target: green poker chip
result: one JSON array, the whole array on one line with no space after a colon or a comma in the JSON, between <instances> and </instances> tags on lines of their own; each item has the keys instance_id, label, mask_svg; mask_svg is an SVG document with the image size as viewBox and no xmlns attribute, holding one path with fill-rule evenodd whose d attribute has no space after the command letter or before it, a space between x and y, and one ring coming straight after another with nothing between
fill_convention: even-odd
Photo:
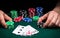
<instances>
[{"instance_id":1,"label":"green poker chip","mask_svg":"<svg viewBox=\"0 0 60 38\"><path fill-rule=\"evenodd\" d=\"M8 25L7 29L8 28L9 29L13 29L14 27L14 25Z\"/></svg>"},{"instance_id":2,"label":"green poker chip","mask_svg":"<svg viewBox=\"0 0 60 38\"><path fill-rule=\"evenodd\" d=\"M7 25L8 30L9 29L14 28L14 22L12 21L7 21L6 23Z\"/></svg>"},{"instance_id":3,"label":"green poker chip","mask_svg":"<svg viewBox=\"0 0 60 38\"><path fill-rule=\"evenodd\" d=\"M14 20L14 18L18 17L18 13L16 12L19 12L15 10L11 10L11 12L10 10L11 16Z\"/></svg>"},{"instance_id":4,"label":"green poker chip","mask_svg":"<svg viewBox=\"0 0 60 38\"><path fill-rule=\"evenodd\" d=\"M38 21L39 17L40 16L33 16L33 21Z\"/></svg>"}]
</instances>

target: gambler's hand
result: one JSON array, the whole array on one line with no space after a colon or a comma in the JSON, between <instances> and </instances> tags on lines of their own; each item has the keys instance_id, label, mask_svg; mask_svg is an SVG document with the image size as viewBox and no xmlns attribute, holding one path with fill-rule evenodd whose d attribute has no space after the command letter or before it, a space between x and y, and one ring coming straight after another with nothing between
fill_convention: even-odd
<instances>
[{"instance_id":1,"label":"gambler's hand","mask_svg":"<svg viewBox=\"0 0 60 38\"><path fill-rule=\"evenodd\" d=\"M43 28L47 27L56 26L60 27L60 13L53 11L51 11L47 13L46 14L39 18L38 23L42 22L43 20L47 19L45 23L43 24Z\"/></svg>"},{"instance_id":2,"label":"gambler's hand","mask_svg":"<svg viewBox=\"0 0 60 38\"><path fill-rule=\"evenodd\" d=\"M7 28L7 24L6 26L5 20L7 20L11 21L12 19L6 14L1 10L0 11L0 23L6 28Z\"/></svg>"}]
</instances>

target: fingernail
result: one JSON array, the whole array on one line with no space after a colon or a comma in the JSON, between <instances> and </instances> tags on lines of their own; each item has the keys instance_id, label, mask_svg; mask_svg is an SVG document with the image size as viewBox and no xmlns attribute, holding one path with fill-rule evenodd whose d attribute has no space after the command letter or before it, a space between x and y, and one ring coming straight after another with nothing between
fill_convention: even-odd
<instances>
[{"instance_id":1,"label":"fingernail","mask_svg":"<svg viewBox=\"0 0 60 38\"><path fill-rule=\"evenodd\" d=\"M59 26L60 28L60 23Z\"/></svg>"},{"instance_id":2,"label":"fingernail","mask_svg":"<svg viewBox=\"0 0 60 38\"><path fill-rule=\"evenodd\" d=\"M7 26L4 27L7 28Z\"/></svg>"},{"instance_id":3,"label":"fingernail","mask_svg":"<svg viewBox=\"0 0 60 38\"><path fill-rule=\"evenodd\" d=\"M9 20L12 21L12 19Z\"/></svg>"},{"instance_id":4,"label":"fingernail","mask_svg":"<svg viewBox=\"0 0 60 38\"><path fill-rule=\"evenodd\" d=\"M47 27L46 26L45 22L43 25L43 28Z\"/></svg>"}]
</instances>

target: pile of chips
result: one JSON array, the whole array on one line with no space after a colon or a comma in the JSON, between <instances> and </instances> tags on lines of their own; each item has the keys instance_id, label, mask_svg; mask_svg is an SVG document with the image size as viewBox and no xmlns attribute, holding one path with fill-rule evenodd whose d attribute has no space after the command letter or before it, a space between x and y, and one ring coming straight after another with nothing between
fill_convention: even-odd
<instances>
[{"instance_id":1,"label":"pile of chips","mask_svg":"<svg viewBox=\"0 0 60 38\"><path fill-rule=\"evenodd\" d=\"M12 10L10 12L11 13L11 17L12 17L13 21L8 21L6 23L9 26L9 28L13 28L14 27L14 22L19 22L23 20L24 22L32 22L32 19L33 21L38 21L39 17L41 17L43 15L43 8L42 7L30 8L27 11L26 10L21 10L19 11L19 15L18 15L18 11L17 10ZM15 21L13 22L13 21Z\"/></svg>"},{"instance_id":2,"label":"pile of chips","mask_svg":"<svg viewBox=\"0 0 60 38\"><path fill-rule=\"evenodd\" d=\"M24 10L20 10L19 13L19 17L17 11L16 10L12 10L10 11L11 15L15 22L18 22L22 20L26 22L28 22L29 19L29 23L30 21L31 23L33 18L33 21L38 21L39 17L41 17L43 14L43 8L41 7L37 7L35 8L29 8L28 11ZM28 18L28 19L27 20L27 18Z\"/></svg>"}]
</instances>

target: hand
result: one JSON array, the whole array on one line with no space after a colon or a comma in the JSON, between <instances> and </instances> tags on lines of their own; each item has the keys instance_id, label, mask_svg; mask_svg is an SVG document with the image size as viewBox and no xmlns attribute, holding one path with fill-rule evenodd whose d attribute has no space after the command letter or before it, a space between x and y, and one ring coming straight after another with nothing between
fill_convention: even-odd
<instances>
[{"instance_id":1,"label":"hand","mask_svg":"<svg viewBox=\"0 0 60 38\"><path fill-rule=\"evenodd\" d=\"M7 24L6 26L5 20L7 20L11 21L12 19L6 14L1 10L0 11L0 23L6 28L7 28Z\"/></svg>"},{"instance_id":2,"label":"hand","mask_svg":"<svg viewBox=\"0 0 60 38\"><path fill-rule=\"evenodd\" d=\"M60 27L60 13L53 11L51 11L47 13L46 14L39 18L38 23L43 21L43 20L47 18L46 22L43 24L43 28L47 27L56 26Z\"/></svg>"}]
</instances>

